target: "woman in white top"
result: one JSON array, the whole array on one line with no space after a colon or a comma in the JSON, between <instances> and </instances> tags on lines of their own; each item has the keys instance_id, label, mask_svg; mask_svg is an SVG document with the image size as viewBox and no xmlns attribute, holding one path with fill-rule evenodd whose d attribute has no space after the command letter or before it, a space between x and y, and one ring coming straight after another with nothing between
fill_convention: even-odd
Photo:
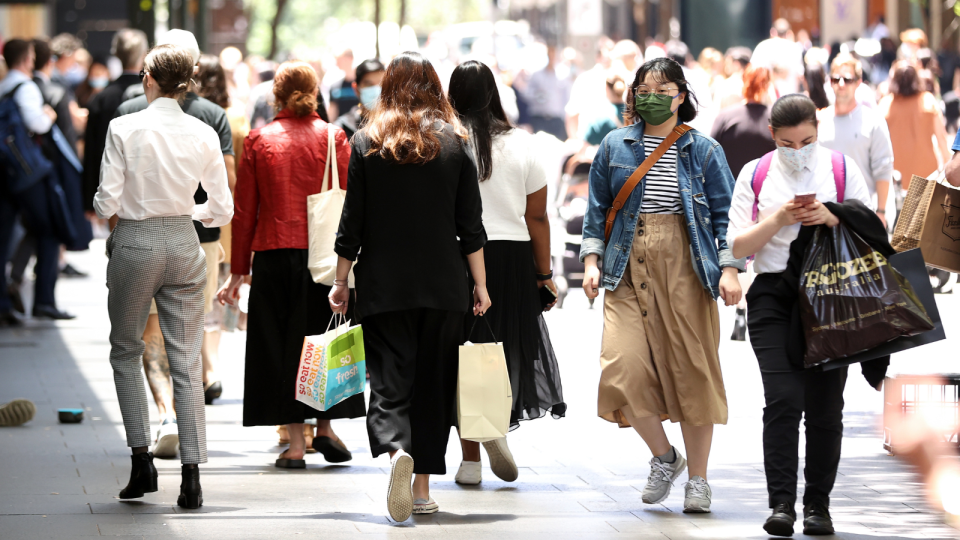
<instances>
[{"instance_id":1,"label":"woman in white top","mask_svg":"<svg viewBox=\"0 0 960 540\"><path fill-rule=\"evenodd\" d=\"M120 499L138 498L157 489L157 472L147 448L150 443L148 405L141 373L142 340L151 302L155 298L173 380L182 467L180 507L196 508L203 504L197 465L207 461L203 388L200 352L203 330L203 291L206 279L205 258L191 220L198 220L208 227L221 227L232 219L233 203L228 188L226 170L217 134L212 128L183 112L179 105L195 68L190 52L168 44L153 48L147 55L140 75L149 105L146 110L114 119L109 126L94 206L101 219L117 215L120 220L107 241L108 310L111 322L111 362L129 446L133 449L131 478L127 487L120 492ZM192 197L200 184L208 194L208 202L197 205Z\"/></svg>"},{"instance_id":2,"label":"woman in white top","mask_svg":"<svg viewBox=\"0 0 960 540\"><path fill-rule=\"evenodd\" d=\"M556 287L552 279L549 222L546 214L547 182L545 171L538 161L533 135L511 126L503 109L493 73L485 64L469 60L458 67L451 76L449 97L463 124L469 128L476 157L483 210L482 219L488 238L484 253L488 289L493 306L485 315L486 322L479 322L471 312L465 317L464 340L480 343L497 341L503 344L512 387L513 401L511 428L516 428L521 420L538 418L550 412L555 418L563 417L566 411L557 363L542 312L556 304ZM519 472L504 438L484 443L494 474L506 481L515 481ZM462 484L477 484L482 480L479 443L461 440L464 458L455 480Z\"/></svg>"},{"instance_id":3,"label":"woman in white top","mask_svg":"<svg viewBox=\"0 0 960 540\"><path fill-rule=\"evenodd\" d=\"M747 295L749 338L759 362L765 395L763 442L769 505L774 511L763 527L771 535L792 536L796 513L799 423L805 415L806 453L804 504L804 534L833 534L833 528L829 513L829 496L837 473L842 435L843 390L846 379L846 368L824 371L807 370L788 361L788 335L799 293L794 288L782 286L782 275L788 264L791 243L797 238L802 226L836 226L840 220L822 203L858 200L869 206L870 198L863 176L851 158L834 153L818 144L816 105L801 93L781 97L772 107L770 132L777 145L763 183L755 182L755 175L763 176L762 158L746 164L738 177L730 210L727 237L735 257L756 256L753 263L758 275ZM815 193L815 201L805 204L792 202L797 194ZM835 175L834 162L844 168Z\"/></svg>"}]
</instances>

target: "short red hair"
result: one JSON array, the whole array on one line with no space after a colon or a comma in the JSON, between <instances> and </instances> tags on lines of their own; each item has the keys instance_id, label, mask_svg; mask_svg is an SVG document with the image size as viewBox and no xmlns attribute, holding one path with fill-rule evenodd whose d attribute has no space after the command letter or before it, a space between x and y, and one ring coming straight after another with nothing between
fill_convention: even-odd
<instances>
[{"instance_id":1,"label":"short red hair","mask_svg":"<svg viewBox=\"0 0 960 540\"><path fill-rule=\"evenodd\" d=\"M314 68L305 62L285 62L280 65L275 75L273 90L278 110L289 109L298 117L303 117L315 111L317 107L318 76Z\"/></svg>"},{"instance_id":2,"label":"short red hair","mask_svg":"<svg viewBox=\"0 0 960 540\"><path fill-rule=\"evenodd\" d=\"M751 103L758 103L763 102L768 93L769 86L771 81L770 71L766 68L762 67L756 67L751 65L744 71L743 78L743 95L746 100Z\"/></svg>"}]
</instances>

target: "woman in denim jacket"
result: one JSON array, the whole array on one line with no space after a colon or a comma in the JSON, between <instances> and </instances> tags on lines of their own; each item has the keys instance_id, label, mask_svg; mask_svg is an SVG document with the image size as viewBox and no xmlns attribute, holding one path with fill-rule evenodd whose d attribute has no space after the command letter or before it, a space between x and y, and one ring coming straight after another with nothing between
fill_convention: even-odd
<instances>
[{"instance_id":1,"label":"woman in denim jacket","mask_svg":"<svg viewBox=\"0 0 960 540\"><path fill-rule=\"evenodd\" d=\"M690 481L685 484L684 512L710 512L711 495L706 472L714 425L727 423L727 405L718 356L719 316L715 298L721 295L727 305L736 305L742 293L736 275L744 269L744 261L735 259L726 243L727 216L735 181L719 143L694 129L681 136L648 172L615 217L609 242L605 244L605 213L629 177L679 123L691 121L696 115L696 102L679 63L662 57L641 65L627 95L629 126L611 132L602 142L590 171L589 207L585 217L580 257L586 266L583 288L590 299L597 297L601 285L606 289L598 407L598 415L623 427L633 426L654 454L642 500L651 505L667 499L673 482L689 464L667 439L661 421L680 422L689 459Z\"/></svg>"}]
</instances>

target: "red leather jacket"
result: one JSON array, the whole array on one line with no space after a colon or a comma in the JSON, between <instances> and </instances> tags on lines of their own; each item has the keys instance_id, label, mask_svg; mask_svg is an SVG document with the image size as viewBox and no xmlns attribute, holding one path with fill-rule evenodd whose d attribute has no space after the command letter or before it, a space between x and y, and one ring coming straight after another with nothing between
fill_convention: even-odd
<instances>
[{"instance_id":1,"label":"red leather jacket","mask_svg":"<svg viewBox=\"0 0 960 540\"><path fill-rule=\"evenodd\" d=\"M285 248L308 249L307 196L321 192L328 148L328 129L334 129L340 187L346 190L348 165L351 149L344 130L325 122L315 113L299 118L287 110L281 110L270 124L251 131L244 141L244 149L235 190L235 210L232 225L232 248L231 273L244 275L250 272L251 252Z\"/></svg>"}]
</instances>

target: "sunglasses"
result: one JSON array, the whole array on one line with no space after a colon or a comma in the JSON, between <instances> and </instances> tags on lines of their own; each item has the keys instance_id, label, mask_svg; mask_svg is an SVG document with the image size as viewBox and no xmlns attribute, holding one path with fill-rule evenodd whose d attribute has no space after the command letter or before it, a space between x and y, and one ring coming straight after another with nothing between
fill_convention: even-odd
<instances>
[{"instance_id":1,"label":"sunglasses","mask_svg":"<svg viewBox=\"0 0 960 540\"><path fill-rule=\"evenodd\" d=\"M854 77L848 77L832 76L830 79L833 84L839 84L841 80L847 85L854 84L858 79Z\"/></svg>"}]
</instances>

